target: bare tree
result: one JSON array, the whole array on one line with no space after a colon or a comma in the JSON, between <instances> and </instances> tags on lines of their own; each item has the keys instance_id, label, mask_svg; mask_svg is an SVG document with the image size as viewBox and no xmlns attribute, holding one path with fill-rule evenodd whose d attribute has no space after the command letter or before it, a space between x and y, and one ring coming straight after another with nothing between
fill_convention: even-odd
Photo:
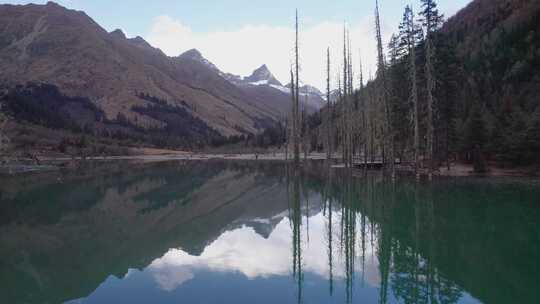
<instances>
[{"instance_id":1,"label":"bare tree","mask_svg":"<svg viewBox=\"0 0 540 304\"><path fill-rule=\"evenodd\" d=\"M348 102L349 96L348 83L348 69L347 38L346 29L344 25L343 40L343 89L342 112L342 141L343 156L342 154L343 162L347 168L349 164L349 145L348 138L349 134L348 125Z\"/></svg>"},{"instance_id":2,"label":"bare tree","mask_svg":"<svg viewBox=\"0 0 540 304\"><path fill-rule=\"evenodd\" d=\"M290 90L291 88L292 104L292 109L290 117L290 122L291 127L288 138L289 143L292 139L293 149L293 154L295 153L294 148L295 143L296 145L297 136L296 138L297 128L297 122L296 117L297 109L295 87L294 83L295 83L294 73L292 67L290 71L291 81L291 85Z\"/></svg>"},{"instance_id":3,"label":"bare tree","mask_svg":"<svg viewBox=\"0 0 540 304\"><path fill-rule=\"evenodd\" d=\"M352 64L350 46L350 39L348 30L344 27L343 58L343 91L340 95L341 117L341 136L342 156L343 162L346 167L352 167L353 163L353 140L354 136L353 107L352 108L353 103Z\"/></svg>"},{"instance_id":4,"label":"bare tree","mask_svg":"<svg viewBox=\"0 0 540 304\"><path fill-rule=\"evenodd\" d=\"M359 78L359 99L361 112L362 128L361 138L364 162L364 168L367 168L368 158L368 127L366 119L366 106L367 106L364 89L363 69L361 55L360 55Z\"/></svg>"},{"instance_id":5,"label":"bare tree","mask_svg":"<svg viewBox=\"0 0 540 304\"><path fill-rule=\"evenodd\" d=\"M305 107L306 104L308 104L308 93L310 92L306 92L305 97L305 103L301 105L301 127L302 131L301 134L302 145L302 149L304 153L304 160L307 160L309 155L309 143L310 137L307 120L307 113Z\"/></svg>"},{"instance_id":6,"label":"bare tree","mask_svg":"<svg viewBox=\"0 0 540 304\"><path fill-rule=\"evenodd\" d=\"M382 130L383 132L383 156L383 162L385 162L389 169L393 178L395 178L395 166L394 143L394 137L391 122L391 111L388 99L389 88L388 87L386 75L386 66L383 47L381 31L378 0L376 0L375 17L377 47L378 53L378 71L377 69L379 87L378 92L378 96L384 109L384 121ZM390 160L386 160L386 153L388 153Z\"/></svg>"},{"instance_id":7,"label":"bare tree","mask_svg":"<svg viewBox=\"0 0 540 304\"><path fill-rule=\"evenodd\" d=\"M327 48L327 86L327 95L326 124L326 130L327 134L326 142L327 158L329 161L332 157L332 129L333 131L332 124L332 104L331 100L330 75L330 50L331 49Z\"/></svg>"},{"instance_id":8,"label":"bare tree","mask_svg":"<svg viewBox=\"0 0 540 304\"><path fill-rule=\"evenodd\" d=\"M295 108L293 120L296 125L294 137L294 162L299 165L300 161L300 146L299 148L300 141L298 129L298 125L299 115L298 110L300 102L300 86L299 88L300 82L300 69L298 59L298 10L296 10L295 25L295 29L296 29L295 33L294 54L295 62L294 66L295 70L295 83L294 81L295 91L294 106Z\"/></svg>"},{"instance_id":9,"label":"bare tree","mask_svg":"<svg viewBox=\"0 0 540 304\"><path fill-rule=\"evenodd\" d=\"M443 16L438 14L437 5L434 0L421 0L423 9L420 14L423 17L422 22L426 33L425 40L425 49L426 55L425 72L427 85L427 110L428 114L427 129L427 149L429 162L428 163L428 176L431 181L432 178L434 166L434 106L435 102L434 97L434 91L436 82L435 77L434 63L433 63L435 56L435 48L433 42L433 35L442 22Z\"/></svg>"},{"instance_id":10,"label":"bare tree","mask_svg":"<svg viewBox=\"0 0 540 304\"><path fill-rule=\"evenodd\" d=\"M349 30L347 30L347 66L348 82L348 86L347 113L347 131L348 159L349 167L353 167L354 151L354 137L355 139L354 117L353 113L354 109L353 105L354 103L354 94L353 77L352 60L351 43Z\"/></svg>"},{"instance_id":11,"label":"bare tree","mask_svg":"<svg viewBox=\"0 0 540 304\"><path fill-rule=\"evenodd\" d=\"M292 118L292 134L293 144L294 162L297 166L300 161L300 154L299 121L299 48L298 43L299 33L298 14L298 10L296 10L295 19L295 43L294 50L295 58L294 71L295 72L291 71L291 92L293 97Z\"/></svg>"},{"instance_id":12,"label":"bare tree","mask_svg":"<svg viewBox=\"0 0 540 304\"><path fill-rule=\"evenodd\" d=\"M290 119L289 117L285 117L285 127L284 131L285 143L285 160L288 161L289 155L290 134L290 128L289 123Z\"/></svg>"}]
</instances>

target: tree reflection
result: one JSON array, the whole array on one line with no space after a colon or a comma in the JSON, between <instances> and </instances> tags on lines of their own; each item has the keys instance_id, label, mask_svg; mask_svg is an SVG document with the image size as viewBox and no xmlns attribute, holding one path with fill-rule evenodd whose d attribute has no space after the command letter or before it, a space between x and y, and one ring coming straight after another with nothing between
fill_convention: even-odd
<instances>
[{"instance_id":1,"label":"tree reflection","mask_svg":"<svg viewBox=\"0 0 540 304\"><path fill-rule=\"evenodd\" d=\"M393 267L391 278L392 289L395 297L404 303L439 303L449 304L458 302L462 293L461 289L455 284L448 280L443 278L434 263L436 237L435 206L433 190L430 186L416 185L411 186L404 184L401 189L400 194L405 204L412 205L414 228L411 232L412 236L412 246L408 246L404 241L396 241L392 249Z\"/></svg>"},{"instance_id":2,"label":"tree reflection","mask_svg":"<svg viewBox=\"0 0 540 304\"><path fill-rule=\"evenodd\" d=\"M297 285L297 302L302 304L302 298L303 294L302 290L303 286L302 259L302 240L301 227L302 223L301 204L300 174L299 169L295 168L289 176L291 177L290 184L292 184L292 191L290 207L290 220L292 227L292 232L293 270L293 277L296 281Z\"/></svg>"},{"instance_id":3,"label":"tree reflection","mask_svg":"<svg viewBox=\"0 0 540 304\"><path fill-rule=\"evenodd\" d=\"M356 233L356 212L353 199L353 184L351 170L346 170L342 184L343 185L342 198L342 222L343 226L341 230L343 234L342 239L344 243L343 247L344 253L346 289L346 302L351 304L353 295L354 269L355 265Z\"/></svg>"},{"instance_id":4,"label":"tree reflection","mask_svg":"<svg viewBox=\"0 0 540 304\"><path fill-rule=\"evenodd\" d=\"M337 213L339 217L339 251L343 259L343 270L346 303L352 303L356 272L360 270L361 281L360 286L365 286L366 256L369 248L377 255L380 284L378 299L379 303L386 303L396 301L407 303L457 303L463 291L450 280L444 278L435 264L435 248L437 233L436 228L435 203L432 188L405 182L398 183L388 182L378 175L365 175L361 180L353 177L350 170L335 173L338 178L334 178L332 170L328 169L322 190L323 210L326 220L326 233L328 264L329 289L331 296L335 290L334 220ZM293 227L293 238L296 268L300 268L299 263L300 256L299 229ZM299 224L301 219L293 209L293 226ZM359 255L360 267L356 268L356 249L361 251ZM300 204L293 202L293 207Z\"/></svg>"},{"instance_id":5,"label":"tree reflection","mask_svg":"<svg viewBox=\"0 0 540 304\"><path fill-rule=\"evenodd\" d=\"M326 167L326 175L324 191L323 197L324 201L324 207L323 214L328 218L326 227L327 233L327 237L328 247L327 252L328 256L329 282L329 291L330 295L333 295L334 284L333 279L333 215L333 211L332 206L333 198L330 193L332 185L332 171L329 163Z\"/></svg>"},{"instance_id":6,"label":"tree reflection","mask_svg":"<svg viewBox=\"0 0 540 304\"><path fill-rule=\"evenodd\" d=\"M4 260L0 272L4 285L6 303L58 303L92 294L101 285L111 287L108 277L113 275L125 282L128 269L143 269L171 248L182 248L183 254L175 256L181 264L224 274L220 279L227 280L239 270L248 277L251 287L257 279L286 281L297 290L293 301L315 303L360 301L360 295L379 287L374 296L382 303L457 303L462 296L462 288L485 303L537 303L539 271L532 266L540 255L538 185L508 185L478 180L425 185L404 179L393 185L372 172L361 178L354 177L355 172L318 167L283 174L283 168L273 163L187 163L127 164L112 164L111 168L97 167L85 173L58 172L5 179L1 181L0 228L0 255ZM193 282L203 282L203 292L207 289L206 276L195 275ZM229 246L214 251L216 244L236 247L231 254ZM228 253L201 257L207 248L210 253ZM271 287L288 290L277 284L268 284L263 288ZM255 248L264 251L266 259L260 257ZM291 271L294 280L282 278ZM288 208L289 221L282 216ZM313 293L321 298L312 300ZM223 237L227 242L215 242Z\"/></svg>"}]
</instances>

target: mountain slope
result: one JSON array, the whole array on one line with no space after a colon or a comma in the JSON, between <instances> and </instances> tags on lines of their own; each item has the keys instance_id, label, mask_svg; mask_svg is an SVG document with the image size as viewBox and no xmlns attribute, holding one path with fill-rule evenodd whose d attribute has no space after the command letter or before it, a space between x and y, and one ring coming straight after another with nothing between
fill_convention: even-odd
<instances>
[{"instance_id":1,"label":"mountain slope","mask_svg":"<svg viewBox=\"0 0 540 304\"><path fill-rule=\"evenodd\" d=\"M540 103L538 98L540 91L540 0L475 0L448 21L442 29L442 36L455 47L460 69L458 73L460 80L457 89L450 86L442 74L441 88L443 92L455 92L456 124L456 134L466 136L458 136L458 149L465 151L476 143L480 143L485 151L494 159L520 165L540 162ZM440 100L446 100L445 96L441 96Z\"/></svg>"},{"instance_id":2,"label":"mountain slope","mask_svg":"<svg viewBox=\"0 0 540 304\"><path fill-rule=\"evenodd\" d=\"M477 0L472 2L453 17L444 25L442 32L455 43L457 55L462 62L464 69L464 74L477 90L480 99L486 102L492 108L497 108L504 103L511 108L511 104L522 107L533 112L538 105L536 101L539 92L540 44L540 1L532 0Z\"/></svg>"},{"instance_id":3,"label":"mountain slope","mask_svg":"<svg viewBox=\"0 0 540 304\"><path fill-rule=\"evenodd\" d=\"M140 93L157 98L174 107L181 107L223 135L257 132L277 119L278 115L274 110L255 102L241 90L223 78L210 67L202 62L183 57L169 58L139 37L128 40L120 30L108 33L83 12L68 10L50 1L45 5L0 5L0 83L5 89L29 82L52 84L69 97L86 97L104 112L107 119L115 120L120 114L133 124L143 128L162 128L167 122L133 111L133 107L146 107L152 103L139 97Z\"/></svg>"}]
</instances>

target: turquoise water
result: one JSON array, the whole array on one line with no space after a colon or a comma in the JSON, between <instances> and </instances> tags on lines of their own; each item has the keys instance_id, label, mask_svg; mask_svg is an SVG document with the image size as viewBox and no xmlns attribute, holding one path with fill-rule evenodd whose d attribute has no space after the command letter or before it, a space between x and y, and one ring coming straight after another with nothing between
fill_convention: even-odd
<instances>
[{"instance_id":1,"label":"turquoise water","mask_svg":"<svg viewBox=\"0 0 540 304\"><path fill-rule=\"evenodd\" d=\"M342 170L328 170L324 165L312 163L300 172L291 172L280 162L181 162L93 164L75 171L40 173L0 179L0 284L2 303L539 303L540 297L540 183L525 179L439 179L432 183L418 183L404 178L392 183L376 174L346 173Z\"/></svg>"}]
</instances>

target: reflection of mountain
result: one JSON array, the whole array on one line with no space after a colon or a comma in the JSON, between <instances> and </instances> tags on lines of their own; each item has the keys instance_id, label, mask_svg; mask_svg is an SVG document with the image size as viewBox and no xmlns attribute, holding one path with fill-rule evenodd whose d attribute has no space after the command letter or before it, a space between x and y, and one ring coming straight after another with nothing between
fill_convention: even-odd
<instances>
[{"instance_id":1,"label":"reflection of mountain","mask_svg":"<svg viewBox=\"0 0 540 304\"><path fill-rule=\"evenodd\" d=\"M251 279L292 271L292 258L301 257L295 267L308 276L318 275L320 285L330 264L325 255L333 253L333 279L347 282L347 299L354 299L353 290L360 285L360 269L365 269L365 281L372 285L381 284L379 297L411 303L428 294L443 303L456 303L464 291L487 303L534 303L538 296L538 269L530 266L540 257L539 212L537 206L538 189L528 185L510 186L472 181L461 184L445 182L431 186L404 183L389 184L380 179L371 178L348 180L336 175L326 184L319 167L312 168L317 175L302 180L299 187L288 186L284 167L278 163L169 162L153 164L112 164L64 174L59 172L0 180L0 281L3 291L2 300L11 303L54 303L87 296L111 275L124 277L129 268L157 270L160 263L179 263L175 269L161 268L155 278L164 290L172 290L186 282L197 280L196 269L231 269ZM333 226L329 228L329 214L333 214ZM271 251L278 249L277 242L282 245L279 255ZM293 202L292 197L301 197L300 204Z\"/></svg>"},{"instance_id":2,"label":"reflection of mountain","mask_svg":"<svg viewBox=\"0 0 540 304\"><path fill-rule=\"evenodd\" d=\"M5 291L2 298L11 303L23 302L30 303L59 302L88 295L111 274L121 278L130 268L143 268L171 248L180 248L197 256L211 242L229 228L255 224L256 230L267 234L279 221L260 223L256 219L284 215L287 208L286 189L280 176L274 173L281 173L281 166L274 165L264 171L240 165L227 166L221 163L201 164L188 163L182 164L164 163L149 165L130 165L130 170L126 172L125 167L110 172L96 169L94 178L76 177L74 181L68 176L63 184L55 183L32 187L21 193L2 192L0 209L2 216L0 229L1 255L0 280Z\"/></svg>"}]
</instances>

